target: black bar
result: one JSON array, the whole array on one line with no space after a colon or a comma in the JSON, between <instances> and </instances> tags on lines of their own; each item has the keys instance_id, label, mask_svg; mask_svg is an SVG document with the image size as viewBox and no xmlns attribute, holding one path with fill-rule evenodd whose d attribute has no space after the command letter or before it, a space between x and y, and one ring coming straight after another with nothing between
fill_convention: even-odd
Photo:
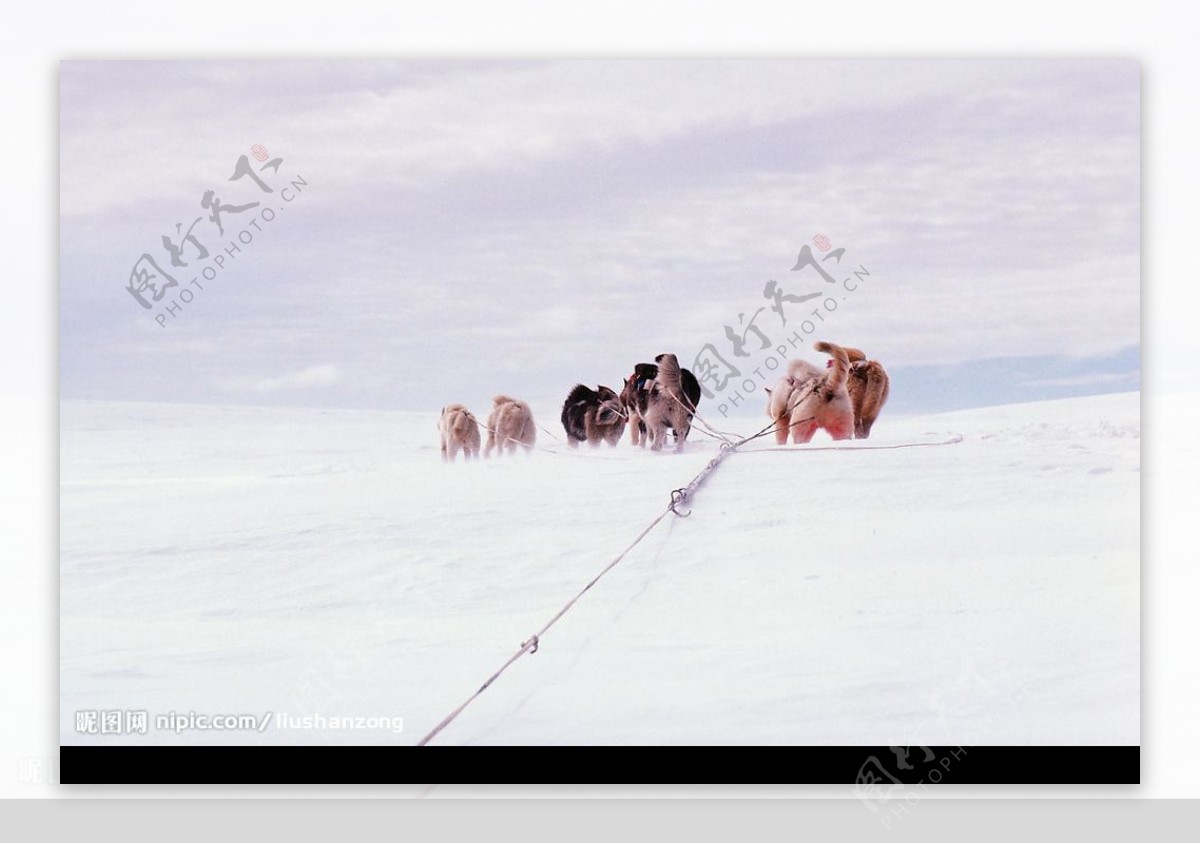
<instances>
[{"instance_id":1,"label":"black bar","mask_svg":"<svg viewBox=\"0 0 1200 844\"><path fill-rule=\"evenodd\" d=\"M396 784L407 782L453 784L524 784L512 778L518 753L522 771L542 761L552 766L561 784L614 784L596 777L597 769L622 771L642 784L741 784L734 775L742 773L750 784L770 784L759 778L766 768L786 772L791 784L846 784L867 792L909 784L1140 784L1140 746L866 747L573 747L561 749L529 747L476 749L379 746L87 746L60 747L60 782L70 784Z\"/></svg>"}]
</instances>

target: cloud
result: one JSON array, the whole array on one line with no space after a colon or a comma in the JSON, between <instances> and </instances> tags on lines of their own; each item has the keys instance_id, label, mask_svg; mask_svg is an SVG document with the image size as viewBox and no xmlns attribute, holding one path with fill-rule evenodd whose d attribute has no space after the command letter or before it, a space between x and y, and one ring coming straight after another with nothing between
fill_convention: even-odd
<instances>
[{"instance_id":1,"label":"cloud","mask_svg":"<svg viewBox=\"0 0 1200 844\"><path fill-rule=\"evenodd\" d=\"M953 74L944 64L916 61L615 61L410 63L339 61L108 62L70 61L61 67L62 161L61 207L63 215L113 213L165 195L188 194L197 180L226 178L229 152L260 141L320 171L331 193L347 196L369 184L385 184L409 189L467 172L520 171L535 178L538 166L566 156L597 155L730 127L759 128L805 120L815 128L849 110L898 109L909 103L942 100L983 88L1000 87L1037 73L1037 62L956 62Z\"/></svg>"},{"instance_id":2,"label":"cloud","mask_svg":"<svg viewBox=\"0 0 1200 844\"><path fill-rule=\"evenodd\" d=\"M636 361L670 349L687 358L710 341L728 351L723 329L769 305L761 293L769 277L791 292L809 293L813 282L789 271L799 248L820 231L847 249L846 263L870 268L870 281L840 306L821 338L857 344L892 367L921 367L1033 355L1098 359L1139 343L1139 79L1135 62L1088 61L1040 62L398 62L64 63L62 74L62 390L64 395L222 402L233 392L284 403L309 388L347 406L385 406L535 389L563 393L573 382L611 383ZM222 186L236 156L257 141L285 160L280 174L302 173L311 184L163 329L122 290L133 259L198 212L199 190ZM317 347L353 375L285 375ZM768 309L757 318L773 341L793 330ZM244 360L262 370L241 376Z\"/></svg>"}]
</instances>

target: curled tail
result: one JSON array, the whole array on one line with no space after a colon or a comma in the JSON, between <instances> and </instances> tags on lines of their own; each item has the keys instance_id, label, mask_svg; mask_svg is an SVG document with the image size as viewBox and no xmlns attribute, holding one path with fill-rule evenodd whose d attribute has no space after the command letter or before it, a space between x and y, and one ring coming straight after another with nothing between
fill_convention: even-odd
<instances>
[{"instance_id":1,"label":"curled tail","mask_svg":"<svg viewBox=\"0 0 1200 844\"><path fill-rule=\"evenodd\" d=\"M827 374L826 385L828 389L836 391L841 389L845 386L849 369L849 358L846 350L841 346L823 341L819 341L813 345L817 351L829 354L833 357L833 363Z\"/></svg>"},{"instance_id":2,"label":"curled tail","mask_svg":"<svg viewBox=\"0 0 1200 844\"><path fill-rule=\"evenodd\" d=\"M656 379L665 392L669 393L682 402L687 401L682 388L682 373L677 357L673 354L665 354L658 357L658 371Z\"/></svg>"},{"instance_id":3,"label":"curled tail","mask_svg":"<svg viewBox=\"0 0 1200 844\"><path fill-rule=\"evenodd\" d=\"M505 395L496 395L493 399L495 405L514 403L518 400Z\"/></svg>"}]
</instances>

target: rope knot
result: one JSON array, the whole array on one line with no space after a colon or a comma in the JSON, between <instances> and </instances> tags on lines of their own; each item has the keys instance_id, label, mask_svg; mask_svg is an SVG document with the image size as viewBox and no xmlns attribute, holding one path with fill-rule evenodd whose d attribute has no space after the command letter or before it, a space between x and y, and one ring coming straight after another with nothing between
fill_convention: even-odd
<instances>
[{"instance_id":1,"label":"rope knot","mask_svg":"<svg viewBox=\"0 0 1200 844\"><path fill-rule=\"evenodd\" d=\"M529 653L537 653L539 646L539 637L535 634L529 639L522 643L522 650L529 648Z\"/></svg>"},{"instance_id":2,"label":"rope knot","mask_svg":"<svg viewBox=\"0 0 1200 844\"><path fill-rule=\"evenodd\" d=\"M680 513L678 507L689 502L691 497L691 490L685 487L673 490L671 494L671 499L669 508L677 517L685 518L691 515L691 509L686 513Z\"/></svg>"}]
</instances>

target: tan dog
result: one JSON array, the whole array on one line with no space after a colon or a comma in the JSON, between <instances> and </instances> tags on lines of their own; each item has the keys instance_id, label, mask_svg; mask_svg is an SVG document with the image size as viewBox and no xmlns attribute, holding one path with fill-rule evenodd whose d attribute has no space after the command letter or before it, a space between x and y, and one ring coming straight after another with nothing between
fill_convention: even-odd
<instances>
[{"instance_id":1,"label":"tan dog","mask_svg":"<svg viewBox=\"0 0 1200 844\"><path fill-rule=\"evenodd\" d=\"M860 351L857 359L852 357L847 382L847 388L851 401L854 414L854 433L856 438L864 439L868 438L872 427L887 399L890 391L890 381L885 369L878 361L867 360Z\"/></svg>"},{"instance_id":2,"label":"tan dog","mask_svg":"<svg viewBox=\"0 0 1200 844\"><path fill-rule=\"evenodd\" d=\"M481 438L476 418L461 404L451 404L443 408L438 425L441 441L441 454L444 461L454 461L460 449L464 455L464 461L479 457Z\"/></svg>"},{"instance_id":3,"label":"tan dog","mask_svg":"<svg viewBox=\"0 0 1200 844\"><path fill-rule=\"evenodd\" d=\"M676 438L676 451L681 450L690 430L694 406L684 392L682 371L677 358L674 354L664 354L657 357L658 370L646 396L646 405L642 415L652 450L661 450L666 442L669 431L674 430Z\"/></svg>"},{"instance_id":4,"label":"tan dog","mask_svg":"<svg viewBox=\"0 0 1200 844\"><path fill-rule=\"evenodd\" d=\"M510 453L514 453L519 443L527 451L532 450L536 440L536 429L531 410L526 403L503 395L496 395L494 399L494 405L487 423L488 437L483 456L489 457L495 447L500 455L506 450Z\"/></svg>"},{"instance_id":5,"label":"tan dog","mask_svg":"<svg viewBox=\"0 0 1200 844\"><path fill-rule=\"evenodd\" d=\"M790 434L795 444L809 443L818 428L825 429L834 440L851 439L854 429L854 414L847 388L849 358L846 349L824 341L814 344L814 349L832 355L833 359L829 367L823 372L806 361L796 360L789 363L788 372L769 393L767 415L775 421L775 441L781 445L786 443Z\"/></svg>"}]
</instances>

